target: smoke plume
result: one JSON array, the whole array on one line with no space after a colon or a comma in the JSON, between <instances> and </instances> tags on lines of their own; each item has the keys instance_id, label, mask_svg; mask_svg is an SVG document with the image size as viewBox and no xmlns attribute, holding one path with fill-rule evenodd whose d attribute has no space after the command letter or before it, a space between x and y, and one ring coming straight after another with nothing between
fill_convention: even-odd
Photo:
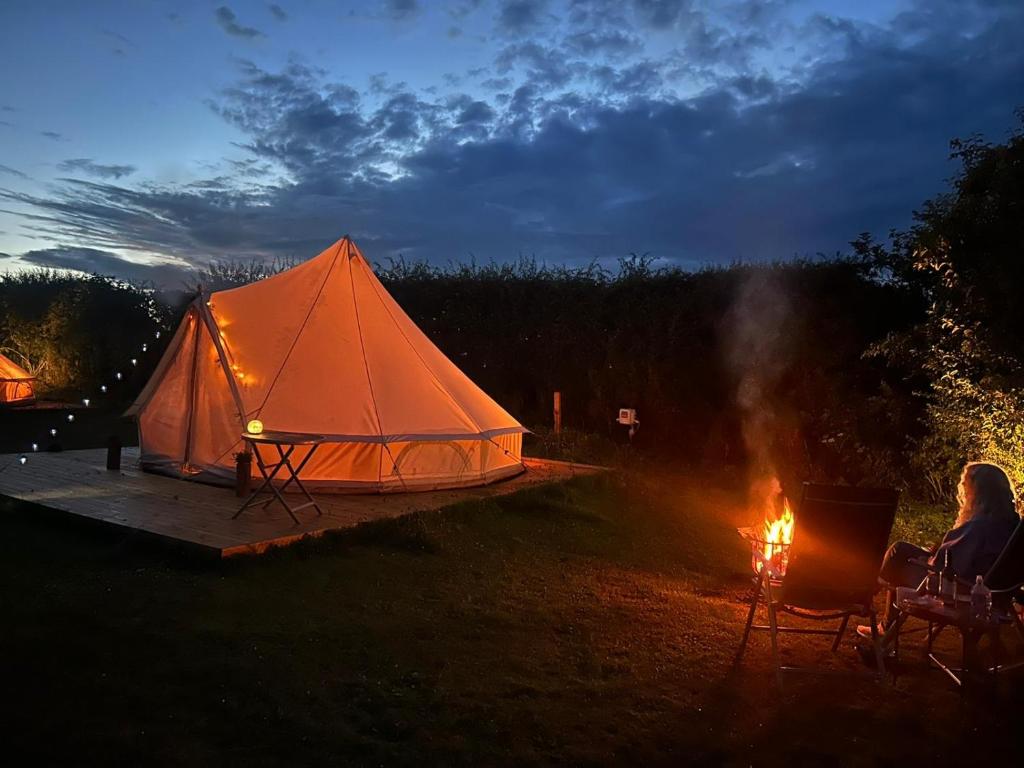
<instances>
[{"instance_id":1,"label":"smoke plume","mask_svg":"<svg viewBox=\"0 0 1024 768\"><path fill-rule=\"evenodd\" d=\"M727 362L736 379L736 398L742 420L741 429L748 455L749 489L750 501L753 506L765 506L768 513L779 498L780 487L776 448L783 425L777 410L777 394L788 362L791 308L790 299L777 271L770 268L752 268L745 275L737 290L736 297L728 315L727 336Z\"/></svg>"}]
</instances>

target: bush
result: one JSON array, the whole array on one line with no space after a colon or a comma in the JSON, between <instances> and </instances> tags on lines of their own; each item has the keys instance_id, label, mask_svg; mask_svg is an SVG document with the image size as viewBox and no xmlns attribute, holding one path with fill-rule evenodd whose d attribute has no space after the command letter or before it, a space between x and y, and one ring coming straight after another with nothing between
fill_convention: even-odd
<instances>
[{"instance_id":1,"label":"bush","mask_svg":"<svg viewBox=\"0 0 1024 768\"><path fill-rule=\"evenodd\" d=\"M158 346L154 331L169 329L169 310L155 299L152 291L106 277L77 275L53 270L34 270L0 275L0 345L15 361L24 361L31 373L38 377L38 393L42 395L76 397L80 391L93 391L100 382L113 382L113 372L120 371L128 378L123 396L131 396L131 387L138 388L157 358L156 354L141 355L141 346L146 343L148 349ZM139 360L139 368L133 369L129 361L133 358Z\"/></svg>"}]
</instances>

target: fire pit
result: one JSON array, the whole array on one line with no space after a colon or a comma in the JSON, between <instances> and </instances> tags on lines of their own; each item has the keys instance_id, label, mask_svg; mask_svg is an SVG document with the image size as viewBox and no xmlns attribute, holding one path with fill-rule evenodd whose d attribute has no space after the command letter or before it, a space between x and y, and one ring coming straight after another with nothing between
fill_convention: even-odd
<instances>
[{"instance_id":1,"label":"fire pit","mask_svg":"<svg viewBox=\"0 0 1024 768\"><path fill-rule=\"evenodd\" d=\"M760 529L756 526L740 528L736 529L740 536L751 544L751 566L755 574L759 576L767 564L770 578L782 578L785 574L789 559L795 525L795 519L789 501L782 497L782 513L776 517L768 512Z\"/></svg>"}]
</instances>

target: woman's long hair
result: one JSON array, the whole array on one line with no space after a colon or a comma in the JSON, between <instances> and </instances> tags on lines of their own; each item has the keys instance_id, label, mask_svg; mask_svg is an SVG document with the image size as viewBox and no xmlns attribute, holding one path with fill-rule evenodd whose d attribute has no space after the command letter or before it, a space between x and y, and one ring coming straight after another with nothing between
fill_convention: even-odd
<instances>
[{"instance_id":1,"label":"woman's long hair","mask_svg":"<svg viewBox=\"0 0 1024 768\"><path fill-rule=\"evenodd\" d=\"M958 487L957 496L960 507L956 523L956 527L982 516L997 518L1018 519L1017 500L1013 486L1004 470L996 464L981 462L972 462L965 465Z\"/></svg>"}]
</instances>

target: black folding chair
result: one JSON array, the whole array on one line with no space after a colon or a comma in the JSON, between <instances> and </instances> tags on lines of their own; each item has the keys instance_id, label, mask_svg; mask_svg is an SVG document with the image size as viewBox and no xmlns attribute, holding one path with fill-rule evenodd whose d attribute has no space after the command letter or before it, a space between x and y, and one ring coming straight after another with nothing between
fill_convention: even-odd
<instances>
[{"instance_id":1,"label":"black folding chair","mask_svg":"<svg viewBox=\"0 0 1024 768\"><path fill-rule=\"evenodd\" d=\"M957 685L962 686L971 661L976 658L980 640L987 635L991 638L993 651L993 665L979 670L994 675L1024 666L1024 660L1009 665L1000 663L1003 650L1001 631L1004 626L1013 625L1024 642L1024 620L1021 613L1024 608L1024 519L1017 526L995 562L984 576L983 582L992 594L993 609L991 620L987 622L974 621L965 609L945 606L935 611L898 604L896 587L888 586L888 599L897 611L896 622L886 632L886 643L892 643L898 655L900 635L906 632L904 625L909 618L917 618L928 622L925 652L927 658L950 677ZM959 668L946 663L933 650L934 642L942 631L948 627L956 628L961 636L961 657ZM974 586L973 580L957 577L959 591L966 593ZM923 560L918 563L933 573L938 570L938 566Z\"/></svg>"},{"instance_id":2,"label":"black folding chair","mask_svg":"<svg viewBox=\"0 0 1024 768\"><path fill-rule=\"evenodd\" d=\"M878 679L885 681L884 655L873 598L878 589L878 576L894 520L899 493L892 489L804 484L802 498L795 515L795 527L785 575L774 573L766 563L756 578L747 620L736 661L742 658L751 630L769 631L773 662L780 689L783 682L783 672L802 671L828 672L821 668L783 666L779 661L778 633L826 635L833 637L832 650L837 650L851 616L867 617L871 625ZM800 626L780 626L779 613L817 621L841 621L837 629L819 629ZM757 608L762 602L767 610L768 625L754 623Z\"/></svg>"}]
</instances>

